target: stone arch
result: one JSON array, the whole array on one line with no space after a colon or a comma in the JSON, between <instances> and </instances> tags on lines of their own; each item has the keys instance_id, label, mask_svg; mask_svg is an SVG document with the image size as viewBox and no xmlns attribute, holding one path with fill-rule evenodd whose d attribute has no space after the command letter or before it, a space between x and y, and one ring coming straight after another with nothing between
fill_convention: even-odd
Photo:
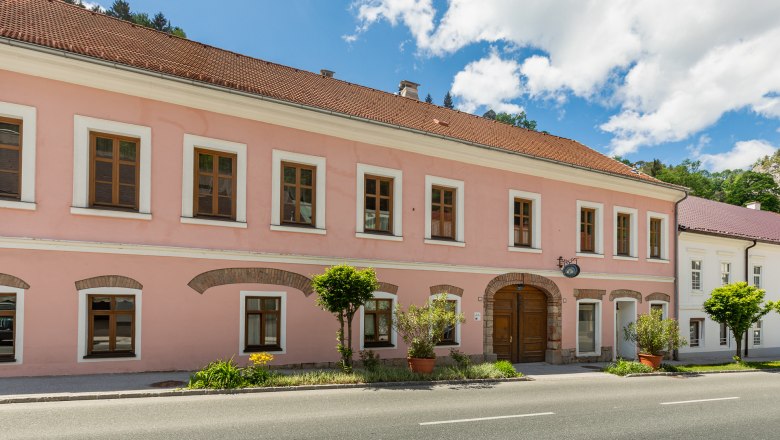
<instances>
[{"instance_id":1,"label":"stone arch","mask_svg":"<svg viewBox=\"0 0 780 440\"><path fill-rule=\"evenodd\" d=\"M396 285L390 283L382 282L378 282L379 288L376 290L378 291L390 293L397 295L397 292L399 287Z\"/></svg>"},{"instance_id":2,"label":"stone arch","mask_svg":"<svg viewBox=\"0 0 780 440\"><path fill-rule=\"evenodd\" d=\"M668 303L672 301L670 295L663 293L659 292L655 292L650 294L645 297L646 301L664 301Z\"/></svg>"},{"instance_id":3,"label":"stone arch","mask_svg":"<svg viewBox=\"0 0 780 440\"><path fill-rule=\"evenodd\" d=\"M520 273L507 273L493 278L487 285L483 299L485 309L483 320L484 335L483 348L485 355L493 355L493 298L496 292L504 287L515 284L522 284L535 287L547 295L547 347L545 357L547 362L556 363L561 363L562 315L562 295L557 285L550 279L536 274Z\"/></svg>"},{"instance_id":4,"label":"stone arch","mask_svg":"<svg viewBox=\"0 0 780 440\"><path fill-rule=\"evenodd\" d=\"M0 285L16 288L23 289L29 289L30 285L21 279L17 277L8 274L0 273Z\"/></svg>"},{"instance_id":5,"label":"stone arch","mask_svg":"<svg viewBox=\"0 0 780 440\"><path fill-rule=\"evenodd\" d=\"M442 293L446 293L462 297L465 289L452 285L443 284L430 287L430 295L437 295Z\"/></svg>"},{"instance_id":6,"label":"stone arch","mask_svg":"<svg viewBox=\"0 0 780 440\"><path fill-rule=\"evenodd\" d=\"M291 287L299 290L303 292L305 296L311 295L314 291L310 278L300 274L279 269L269 268L225 268L208 271L195 276L187 285L202 295L209 288L223 285L248 283L281 285Z\"/></svg>"},{"instance_id":7,"label":"stone arch","mask_svg":"<svg viewBox=\"0 0 780 440\"><path fill-rule=\"evenodd\" d=\"M606 290L596 289L574 289L574 298L578 300L583 299L589 299L602 300L604 295L606 294Z\"/></svg>"},{"instance_id":8,"label":"stone arch","mask_svg":"<svg viewBox=\"0 0 780 440\"><path fill-rule=\"evenodd\" d=\"M637 291L626 289L618 289L614 290L610 293L609 300L613 301L617 298L631 298L636 299L640 304L643 301L641 293Z\"/></svg>"},{"instance_id":9,"label":"stone arch","mask_svg":"<svg viewBox=\"0 0 780 440\"><path fill-rule=\"evenodd\" d=\"M93 288L101 288L112 287L127 288L141 290L144 286L135 279L119 275L104 275L85 279L75 282L76 289L81 290Z\"/></svg>"}]
</instances>

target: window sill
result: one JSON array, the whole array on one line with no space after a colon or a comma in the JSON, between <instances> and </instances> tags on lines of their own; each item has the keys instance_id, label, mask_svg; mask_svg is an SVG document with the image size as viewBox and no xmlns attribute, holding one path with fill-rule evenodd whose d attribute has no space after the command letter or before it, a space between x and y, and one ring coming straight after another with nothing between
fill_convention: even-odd
<instances>
[{"instance_id":1,"label":"window sill","mask_svg":"<svg viewBox=\"0 0 780 440\"><path fill-rule=\"evenodd\" d=\"M461 343L457 342L446 342L444 343L439 343L434 347L459 347Z\"/></svg>"},{"instance_id":2,"label":"window sill","mask_svg":"<svg viewBox=\"0 0 780 440\"><path fill-rule=\"evenodd\" d=\"M638 261L638 257L627 256L623 255L613 255L613 257L611 257L615 260L630 261Z\"/></svg>"},{"instance_id":3,"label":"window sill","mask_svg":"<svg viewBox=\"0 0 780 440\"><path fill-rule=\"evenodd\" d=\"M125 211L103 209L99 209L78 207L71 207L70 212L71 214L78 215L105 217L126 219L143 220L147 221L152 220L152 214L148 213L144 213Z\"/></svg>"},{"instance_id":4,"label":"window sill","mask_svg":"<svg viewBox=\"0 0 780 440\"><path fill-rule=\"evenodd\" d=\"M577 252L576 255L577 257L594 258L598 258L602 259L604 258L604 254L593 253L585 252Z\"/></svg>"},{"instance_id":5,"label":"window sill","mask_svg":"<svg viewBox=\"0 0 780 440\"><path fill-rule=\"evenodd\" d=\"M425 244L441 245L459 247L465 247L466 243L465 242L449 240L435 239L431 239L427 238L423 240Z\"/></svg>"},{"instance_id":6,"label":"window sill","mask_svg":"<svg viewBox=\"0 0 780 440\"><path fill-rule=\"evenodd\" d=\"M37 209L37 204L33 202L28 202L9 200L0 200L0 208L14 209L21 210L33 211Z\"/></svg>"},{"instance_id":7,"label":"window sill","mask_svg":"<svg viewBox=\"0 0 780 440\"><path fill-rule=\"evenodd\" d=\"M0 364L15 364L17 363L17 359L15 358L0 358Z\"/></svg>"},{"instance_id":8,"label":"window sill","mask_svg":"<svg viewBox=\"0 0 780 440\"><path fill-rule=\"evenodd\" d=\"M87 363L94 362L113 362L132 361L136 361L141 359L137 354L107 354L105 355L86 355L79 359L79 362Z\"/></svg>"},{"instance_id":9,"label":"window sill","mask_svg":"<svg viewBox=\"0 0 780 440\"><path fill-rule=\"evenodd\" d=\"M652 263L669 264L670 262L670 260L666 259L652 258L648 258L647 257L646 262Z\"/></svg>"},{"instance_id":10,"label":"window sill","mask_svg":"<svg viewBox=\"0 0 780 440\"><path fill-rule=\"evenodd\" d=\"M181 217L180 221L184 224L204 225L211 226L216 226L236 228L247 229L247 223L227 220L225 221L217 220L213 220L198 218L185 217Z\"/></svg>"},{"instance_id":11,"label":"window sill","mask_svg":"<svg viewBox=\"0 0 780 440\"><path fill-rule=\"evenodd\" d=\"M509 246L507 250L511 252L530 253L542 253L542 249L538 248L526 247L513 246Z\"/></svg>"},{"instance_id":12,"label":"window sill","mask_svg":"<svg viewBox=\"0 0 780 440\"><path fill-rule=\"evenodd\" d=\"M589 357L600 356L600 353L598 352L577 352L576 355L576 357Z\"/></svg>"},{"instance_id":13,"label":"window sill","mask_svg":"<svg viewBox=\"0 0 780 440\"><path fill-rule=\"evenodd\" d=\"M388 344L379 344L363 345L363 349L368 350L382 350L393 349L397 348L396 346L390 343L386 343Z\"/></svg>"},{"instance_id":14,"label":"window sill","mask_svg":"<svg viewBox=\"0 0 780 440\"><path fill-rule=\"evenodd\" d=\"M404 237L399 236L384 234L377 234L361 232L357 232L355 235L356 238L371 239L380 240L402 242Z\"/></svg>"},{"instance_id":15,"label":"window sill","mask_svg":"<svg viewBox=\"0 0 780 440\"><path fill-rule=\"evenodd\" d=\"M279 353L283 353L284 349L277 345L278 346L252 347L248 347L242 351L242 355L250 355L255 353L268 352Z\"/></svg>"},{"instance_id":16,"label":"window sill","mask_svg":"<svg viewBox=\"0 0 780 440\"><path fill-rule=\"evenodd\" d=\"M270 230L274 231L289 232L293 232L313 234L322 235L326 235L326 229L322 229L307 227L286 226L282 225L270 225Z\"/></svg>"}]
</instances>

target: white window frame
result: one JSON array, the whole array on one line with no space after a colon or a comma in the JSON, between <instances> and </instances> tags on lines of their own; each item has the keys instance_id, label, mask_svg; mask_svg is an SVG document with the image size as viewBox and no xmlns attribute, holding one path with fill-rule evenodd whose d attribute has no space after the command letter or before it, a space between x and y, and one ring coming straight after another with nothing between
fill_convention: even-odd
<instances>
[{"instance_id":1,"label":"white window frame","mask_svg":"<svg viewBox=\"0 0 780 440\"><path fill-rule=\"evenodd\" d=\"M74 175L71 214L144 220L151 220L151 169L152 145L151 141L152 131L150 127L77 115L74 115ZM138 212L132 212L108 209L94 209L89 207L90 169L90 132L96 132L138 138L140 151L138 192L139 196Z\"/></svg>"},{"instance_id":2,"label":"white window frame","mask_svg":"<svg viewBox=\"0 0 780 440\"><path fill-rule=\"evenodd\" d=\"M402 204L403 173L401 170L357 163L356 200L356 238L363 238L397 241L403 241L403 236L402 219L403 215ZM392 231L392 235L365 233L365 175L371 175L381 177L392 178L393 182Z\"/></svg>"},{"instance_id":3,"label":"white window frame","mask_svg":"<svg viewBox=\"0 0 780 440\"><path fill-rule=\"evenodd\" d=\"M637 244L638 232L638 209L619 206L613 206L613 259L636 261L638 260ZM619 255L617 254L618 246L617 233L618 219L617 221L618 214L629 214L630 217L629 256Z\"/></svg>"},{"instance_id":4,"label":"white window frame","mask_svg":"<svg viewBox=\"0 0 780 440\"><path fill-rule=\"evenodd\" d=\"M727 284L731 284L733 282L732 269L732 265L731 261L720 261L719 268L719 286L723 286ZM728 283L724 284L723 283L723 275L724 273L728 273ZM723 270L723 266L724 264L728 265L728 272L724 272Z\"/></svg>"},{"instance_id":5,"label":"white window frame","mask_svg":"<svg viewBox=\"0 0 780 440\"><path fill-rule=\"evenodd\" d=\"M763 320L758 320L752 327L752 335L751 342L753 346L763 346ZM759 342L757 344L755 341L756 334L758 334L758 338Z\"/></svg>"},{"instance_id":6,"label":"white window frame","mask_svg":"<svg viewBox=\"0 0 780 440\"><path fill-rule=\"evenodd\" d=\"M667 301L657 300L653 300L648 302L648 312L652 311L652 306L655 305L661 305L662 307L662 319L667 319L669 316L668 312L669 304Z\"/></svg>"},{"instance_id":7,"label":"white window frame","mask_svg":"<svg viewBox=\"0 0 780 440\"><path fill-rule=\"evenodd\" d=\"M580 200L576 200L576 215L575 234L576 256L581 257L604 258L604 220L603 222L604 207L603 203L592 202ZM596 210L595 219L595 226L594 231L595 237L594 241L595 249L594 253L581 251L580 231L581 225L581 212L582 208L588 208Z\"/></svg>"},{"instance_id":8,"label":"white window frame","mask_svg":"<svg viewBox=\"0 0 780 440\"><path fill-rule=\"evenodd\" d=\"M731 330L724 324L723 323L719 323L719 347L731 347L731 341L733 337ZM721 336L720 336L722 328L725 328L726 332L726 344L722 344L721 341Z\"/></svg>"},{"instance_id":9,"label":"white window frame","mask_svg":"<svg viewBox=\"0 0 780 440\"><path fill-rule=\"evenodd\" d=\"M274 149L272 153L272 182L271 223L270 230L277 231L307 233L326 235L326 158L322 157ZM316 171L315 205L316 207L314 228L290 226L283 225L281 221L281 166L282 162L296 163L315 167Z\"/></svg>"},{"instance_id":10,"label":"white window frame","mask_svg":"<svg viewBox=\"0 0 780 440\"><path fill-rule=\"evenodd\" d=\"M194 135L184 133L183 142L182 188L182 204L181 223L189 224L244 228L248 227L246 221L247 150L246 144ZM226 220L213 220L195 217L193 204L194 190L194 157L196 148L236 154L236 221Z\"/></svg>"},{"instance_id":11,"label":"white window frame","mask_svg":"<svg viewBox=\"0 0 780 440\"><path fill-rule=\"evenodd\" d=\"M509 221L508 228L508 250L514 252L538 253L542 252L541 232L542 228L541 214L542 208L541 194L537 193L523 191L510 189L509 194L508 217ZM515 246L514 239L514 203L516 198L530 200L532 203L532 210L531 214L532 228L531 247Z\"/></svg>"},{"instance_id":12,"label":"white window frame","mask_svg":"<svg viewBox=\"0 0 780 440\"><path fill-rule=\"evenodd\" d=\"M78 291L78 300L77 363L105 362L115 362L136 361L141 360L142 337L142 290L138 289L111 287L102 287L98 288L89 288ZM135 334L134 342L135 356L130 357L84 358L87 354L88 320L87 300L89 295L111 295L134 296L134 300L135 314L134 318Z\"/></svg>"},{"instance_id":13,"label":"white window frame","mask_svg":"<svg viewBox=\"0 0 780 440\"><path fill-rule=\"evenodd\" d=\"M690 258L688 267L689 279L689 288L692 293L703 293L704 280L703 276L704 270L704 260L700 258ZM693 286L693 274L695 271L693 268L693 262L699 262L699 267L698 271L699 275L699 289L695 289Z\"/></svg>"},{"instance_id":14,"label":"white window frame","mask_svg":"<svg viewBox=\"0 0 780 440\"><path fill-rule=\"evenodd\" d=\"M669 263L669 215L651 211L648 211L646 217L646 230L647 238L646 261L660 263ZM651 258L650 228L651 220L652 218L661 219L661 253L660 258Z\"/></svg>"},{"instance_id":15,"label":"white window frame","mask_svg":"<svg viewBox=\"0 0 780 440\"><path fill-rule=\"evenodd\" d=\"M575 331L576 355L577 357L586 356L600 356L602 347L602 332L603 328L602 317L602 300L592 299L582 299L578 300L577 299L575 321ZM596 309L595 346L596 351L592 352L581 352L579 346L579 313L581 304L597 304Z\"/></svg>"},{"instance_id":16,"label":"white window frame","mask_svg":"<svg viewBox=\"0 0 780 440\"><path fill-rule=\"evenodd\" d=\"M763 283L763 265L754 265L752 266L753 270L752 274L753 282L752 284L756 287L760 289ZM759 271L757 275L755 271L758 267ZM756 283L756 280L758 280L758 283Z\"/></svg>"},{"instance_id":17,"label":"white window frame","mask_svg":"<svg viewBox=\"0 0 780 440\"><path fill-rule=\"evenodd\" d=\"M394 312L392 312L397 304L397 295L388 292L376 291L373 294L372 299L392 299L391 310L391 319L394 319ZM369 347L369 349L373 351L382 350L393 350L398 348L397 337L397 333L391 322L390 333L390 342L393 347ZM360 317L359 334L359 344L360 350L365 350L364 341L364 306L361 306L359 312Z\"/></svg>"},{"instance_id":18,"label":"white window frame","mask_svg":"<svg viewBox=\"0 0 780 440\"><path fill-rule=\"evenodd\" d=\"M464 222L465 218L465 185L463 181L429 175L425 175L425 234L424 243L428 244L447 245L461 247L465 247L465 226ZM453 188L456 190L455 204L455 210L456 232L454 241L448 240L444 240L432 238L432 224L431 220L432 210L432 186L439 186Z\"/></svg>"},{"instance_id":19,"label":"white window frame","mask_svg":"<svg viewBox=\"0 0 780 440\"><path fill-rule=\"evenodd\" d=\"M24 297L25 289L2 285L0 285L0 295L5 294L14 294L16 297L15 322L14 337L14 361L4 362L0 362L0 370L5 365L19 365L23 363L24 341Z\"/></svg>"},{"instance_id":20,"label":"white window frame","mask_svg":"<svg viewBox=\"0 0 780 440\"><path fill-rule=\"evenodd\" d=\"M437 345L436 348L456 348L461 346L461 323L457 322L455 326L455 336L456 344L440 345L442 346ZM462 298L460 296L448 293L446 298L449 302L451 300L456 302L456 314L461 314L461 302ZM429 296L429 301L431 301L438 297L441 294L433 294Z\"/></svg>"},{"instance_id":21,"label":"white window frame","mask_svg":"<svg viewBox=\"0 0 780 440\"><path fill-rule=\"evenodd\" d=\"M247 297L266 297L280 298L280 330L279 341L281 350L265 351L275 354L286 354L286 328L287 300L287 292L281 291L240 291L239 298L240 298L239 333L239 341L238 352L240 356L248 356L256 352L249 352L245 352L245 333L246 325L245 321L246 301Z\"/></svg>"},{"instance_id":22,"label":"white window frame","mask_svg":"<svg viewBox=\"0 0 780 440\"><path fill-rule=\"evenodd\" d=\"M0 200L0 208L18 209L25 210L34 210L37 208L35 194L36 173L37 117L37 109L34 107L18 104L6 102L0 102L0 116L20 120L22 121L21 166L22 180L21 184L19 201L9 200Z\"/></svg>"},{"instance_id":23,"label":"white window frame","mask_svg":"<svg viewBox=\"0 0 780 440\"><path fill-rule=\"evenodd\" d=\"M698 317L691 317L688 321L688 335L690 339L690 326L693 321L697 321L699 324L698 326L699 330L698 345L694 346L689 344L689 348L696 349L704 348L705 344L705 326L706 320Z\"/></svg>"}]
</instances>

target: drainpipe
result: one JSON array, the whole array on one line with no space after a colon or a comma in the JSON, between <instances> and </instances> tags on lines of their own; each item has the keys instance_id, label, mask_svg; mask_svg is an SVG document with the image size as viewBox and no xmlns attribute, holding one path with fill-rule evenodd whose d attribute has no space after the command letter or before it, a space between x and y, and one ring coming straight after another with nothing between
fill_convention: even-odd
<instances>
[{"instance_id":1,"label":"drainpipe","mask_svg":"<svg viewBox=\"0 0 780 440\"><path fill-rule=\"evenodd\" d=\"M675 203L674 216L674 245L675 249L674 270L674 302L675 306L673 311L674 315L674 319L679 321L679 254L680 256L679 247L679 204L688 198L689 194L686 190L684 197ZM678 361L678 350L674 350L673 355L673 359Z\"/></svg>"},{"instance_id":2,"label":"drainpipe","mask_svg":"<svg viewBox=\"0 0 780 440\"><path fill-rule=\"evenodd\" d=\"M744 276L745 282L749 284L749 271L748 267L749 257L749 250L757 245L757 240L754 239L752 245L746 247L744 257ZM748 357L748 344L749 338L748 340L749 331L745 333L744 350L744 357Z\"/></svg>"}]
</instances>

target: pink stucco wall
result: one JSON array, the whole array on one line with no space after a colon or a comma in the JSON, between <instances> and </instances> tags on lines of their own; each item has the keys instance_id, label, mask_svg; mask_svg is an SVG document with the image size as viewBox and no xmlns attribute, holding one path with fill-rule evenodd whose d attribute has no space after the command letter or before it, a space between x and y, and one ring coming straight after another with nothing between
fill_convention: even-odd
<instances>
[{"instance_id":1,"label":"pink stucco wall","mask_svg":"<svg viewBox=\"0 0 780 440\"><path fill-rule=\"evenodd\" d=\"M37 211L1 210L0 236L46 238L79 241L160 245L322 256L420 262L540 270L555 270L557 256L575 256L576 199L604 203L604 259L581 258L583 273L672 277L674 264L646 264L646 210L673 215L673 203L549 179L527 176L390 149L65 83L0 71L0 101L37 107ZM216 357L234 356L238 343L239 290L288 290L287 354L277 356L280 364L334 360L335 321L298 290L277 286L220 286L200 295L185 285L197 274L222 267L276 267L309 276L324 268L305 265L259 264L199 259L0 249L0 271L22 278L32 286L26 293L24 366L0 365L0 375L83 373L101 371L136 371L192 368ZM73 118L75 114L152 127L152 221L71 215L73 171ZM181 224L182 141L184 133L247 143L247 229ZM107 274L127 275L143 283L143 360L76 364L77 294L73 283L77 280ZM271 231L271 156L272 148L327 157L327 236ZM403 170L403 243L355 238L356 166L357 162ZM481 294L495 275L379 269L379 280L399 285L399 302L423 302L431 285L450 284L465 288L462 306L468 320L462 331L462 351L482 353L482 323L473 322L473 312L482 310ZM426 174L465 181L465 248L424 244L424 178ZM509 188L542 194L542 254L507 252ZM572 296L574 288L622 289L673 294L672 282L595 280L554 278L566 301L563 305L563 348L574 347L575 303ZM612 205L638 208L638 261L612 260ZM602 346L612 345L612 303L604 299ZM382 357L403 357L402 349L382 353Z\"/></svg>"}]
</instances>

